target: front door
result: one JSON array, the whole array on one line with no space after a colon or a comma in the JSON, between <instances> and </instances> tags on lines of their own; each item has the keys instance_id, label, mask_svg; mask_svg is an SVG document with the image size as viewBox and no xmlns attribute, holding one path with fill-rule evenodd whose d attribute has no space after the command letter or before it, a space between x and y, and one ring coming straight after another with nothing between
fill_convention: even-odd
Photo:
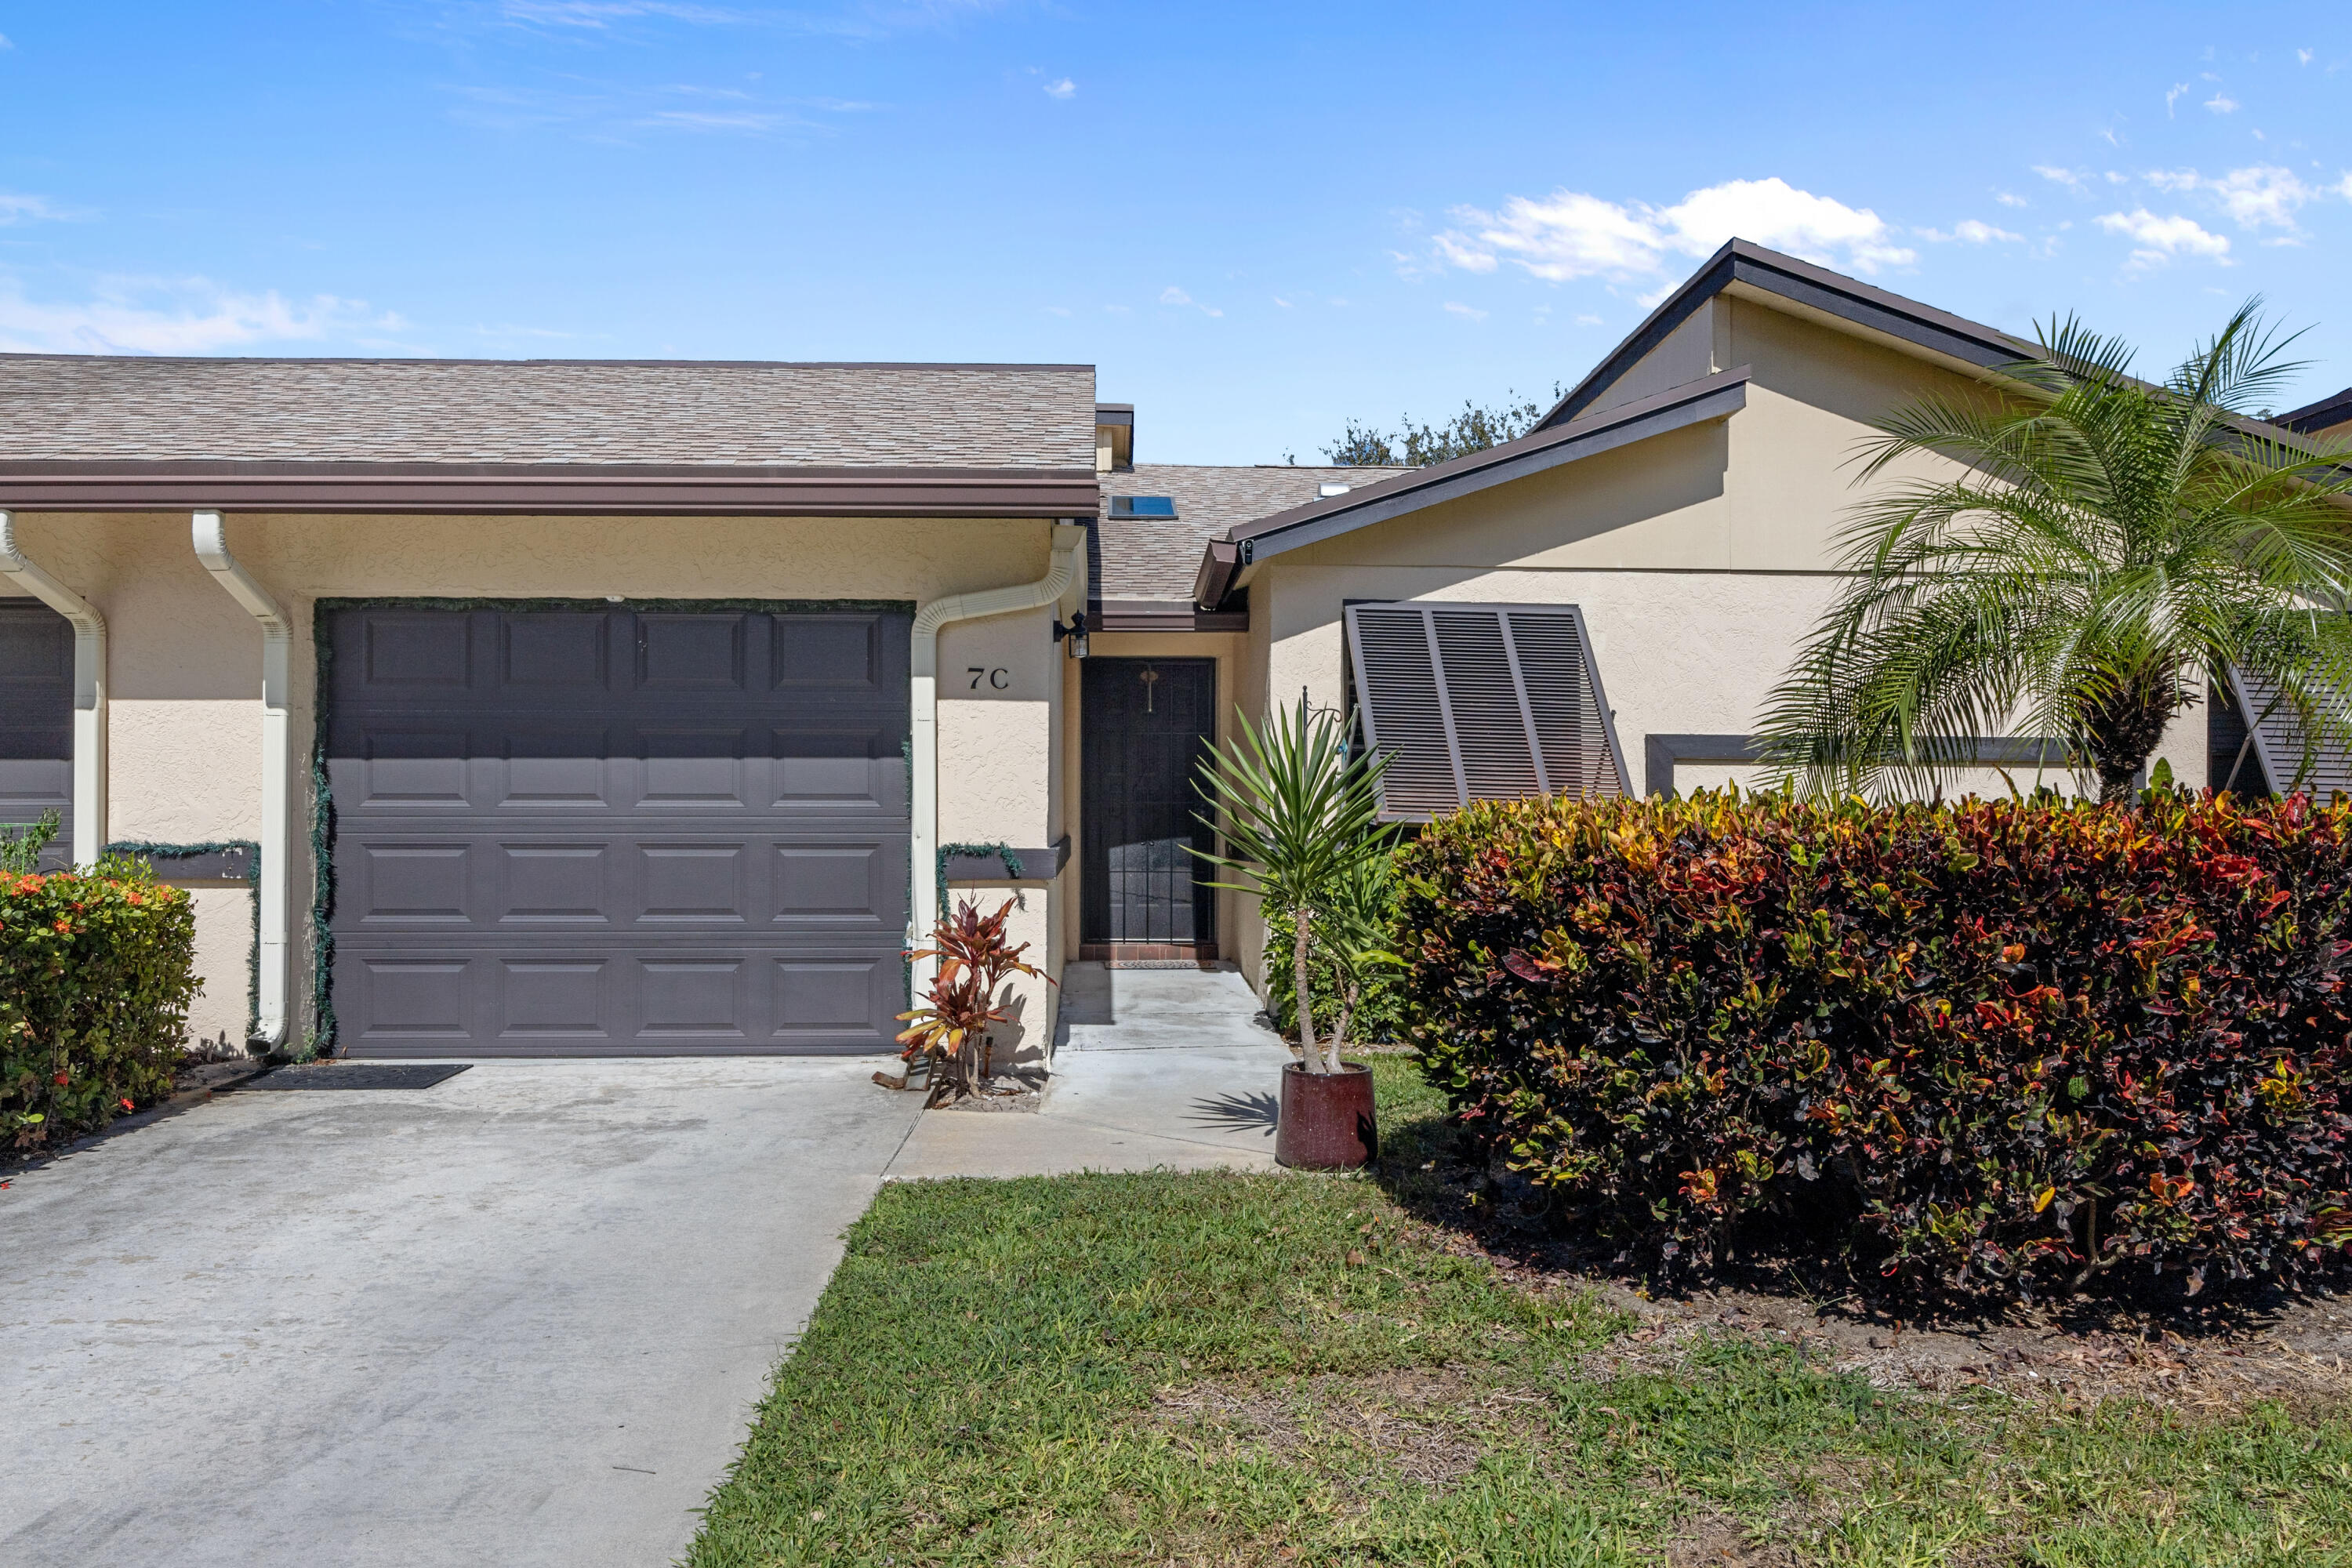
<instances>
[{"instance_id":1,"label":"front door","mask_svg":"<svg viewBox=\"0 0 2352 1568\"><path fill-rule=\"evenodd\" d=\"M1091 657L1083 665L1084 846L1082 858L1082 943L1094 949L1168 948L1170 952L1104 952L1104 957L1214 957L1214 927L1208 877L1215 873L1188 850L1213 848L1214 836L1198 818L1203 808L1195 781L1198 766L1213 744L1215 701L1214 661L1210 659L1146 659Z\"/></svg>"}]
</instances>

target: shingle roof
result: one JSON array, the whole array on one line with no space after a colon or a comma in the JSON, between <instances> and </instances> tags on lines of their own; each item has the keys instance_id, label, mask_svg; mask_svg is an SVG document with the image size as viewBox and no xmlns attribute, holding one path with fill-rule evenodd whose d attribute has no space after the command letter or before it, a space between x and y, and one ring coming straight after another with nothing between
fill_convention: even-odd
<instances>
[{"instance_id":1,"label":"shingle roof","mask_svg":"<svg viewBox=\"0 0 2352 1568\"><path fill-rule=\"evenodd\" d=\"M0 461L194 461L425 464L640 464L1057 469L1093 468L1094 374L1092 366L585 361L467 361L122 357L0 354Z\"/></svg>"},{"instance_id":2,"label":"shingle roof","mask_svg":"<svg viewBox=\"0 0 2352 1568\"><path fill-rule=\"evenodd\" d=\"M1231 528L1316 500L1321 484L1346 484L1356 489L1419 471L1396 467L1315 467L1279 465L1246 467L1142 464L1102 476L1102 515L1097 526L1098 600L1190 603L1204 545ZM1110 514L1114 497L1164 496L1173 499L1177 515L1171 519L1114 519Z\"/></svg>"}]
</instances>

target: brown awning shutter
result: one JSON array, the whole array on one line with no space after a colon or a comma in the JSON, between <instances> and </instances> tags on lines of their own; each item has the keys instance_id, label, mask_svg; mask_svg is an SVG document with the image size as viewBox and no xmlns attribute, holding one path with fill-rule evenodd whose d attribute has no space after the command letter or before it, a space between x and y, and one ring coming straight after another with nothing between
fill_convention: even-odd
<instances>
[{"instance_id":1,"label":"brown awning shutter","mask_svg":"<svg viewBox=\"0 0 2352 1568\"><path fill-rule=\"evenodd\" d=\"M2239 708L2252 732L2252 751L2273 789L2284 793L2292 784L2324 804L2338 793L2352 795L2352 757L2341 744L2323 737L2306 757L2306 730L2275 684L2243 670L2231 669ZM2239 784L2242 791L2248 780L2242 774ZM2218 787L2222 781L2218 778L2209 781Z\"/></svg>"},{"instance_id":2,"label":"brown awning shutter","mask_svg":"<svg viewBox=\"0 0 2352 1568\"><path fill-rule=\"evenodd\" d=\"M1575 606L1391 604L1349 605L1346 616L1356 686L1369 744L1388 758L1382 815L1390 820L1424 820L1473 800L1517 798L1549 794L1621 795L1632 793L1580 612Z\"/></svg>"}]
</instances>

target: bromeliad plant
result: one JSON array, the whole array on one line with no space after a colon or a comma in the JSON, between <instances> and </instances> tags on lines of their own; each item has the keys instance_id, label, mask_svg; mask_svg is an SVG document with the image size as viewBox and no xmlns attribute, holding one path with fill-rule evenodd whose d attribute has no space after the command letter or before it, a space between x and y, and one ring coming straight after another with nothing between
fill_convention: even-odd
<instances>
[{"instance_id":1,"label":"bromeliad plant","mask_svg":"<svg viewBox=\"0 0 2352 1568\"><path fill-rule=\"evenodd\" d=\"M995 913L984 915L966 898L951 916L942 916L934 927L933 946L909 953L910 958L938 958L940 965L927 992L929 1005L897 1016L911 1026L897 1037L904 1060L928 1059L933 1066L929 1104L980 1092L993 1073L993 1026L1011 1020L997 994L1003 982L1014 974L1053 980L1020 958L1030 944L1012 945L1006 939L1006 924L1018 900L1009 898Z\"/></svg>"},{"instance_id":2,"label":"bromeliad plant","mask_svg":"<svg viewBox=\"0 0 2352 1568\"><path fill-rule=\"evenodd\" d=\"M1293 974L1301 1047L1308 1072L1340 1072L1344 1007L1325 1052L1316 1031L1311 969L1318 921L1349 904L1350 886L1361 893L1370 858L1387 859L1390 848L1380 819L1379 784L1386 758L1348 754L1347 726L1330 713L1311 713L1303 694L1294 714L1283 713L1263 729L1237 711L1237 736L1202 759L1198 775L1201 792L1216 814L1201 819L1223 832L1224 851L1192 853L1242 879L1211 885L1256 896L1267 914L1284 918L1292 931ZM1357 933L1339 930L1340 946L1325 945L1325 952L1360 963L1362 948L1347 945Z\"/></svg>"}]
</instances>

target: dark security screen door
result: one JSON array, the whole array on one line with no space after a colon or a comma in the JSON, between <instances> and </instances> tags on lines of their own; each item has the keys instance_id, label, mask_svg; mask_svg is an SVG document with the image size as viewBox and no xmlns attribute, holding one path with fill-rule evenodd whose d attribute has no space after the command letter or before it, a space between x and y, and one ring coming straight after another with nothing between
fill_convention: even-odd
<instances>
[{"instance_id":1,"label":"dark security screen door","mask_svg":"<svg viewBox=\"0 0 2352 1568\"><path fill-rule=\"evenodd\" d=\"M1210 889L1200 881L1209 871L1187 848L1213 849L1214 837L1195 817L1202 809L1195 782L1198 763L1213 744L1215 701L1213 660L1092 658L1083 663L1083 761L1085 797L1082 908L1084 942L1205 944L1215 940Z\"/></svg>"},{"instance_id":2,"label":"dark security screen door","mask_svg":"<svg viewBox=\"0 0 2352 1568\"><path fill-rule=\"evenodd\" d=\"M362 1056L709 1054L885 1048L905 1002L901 956L909 884L908 616L902 613L653 612L621 608L462 611L369 607L331 611L327 763L333 805L333 999L343 1045Z\"/></svg>"},{"instance_id":3,"label":"dark security screen door","mask_svg":"<svg viewBox=\"0 0 2352 1568\"><path fill-rule=\"evenodd\" d=\"M52 809L58 813L62 826L41 859L45 868L70 864L73 700L73 632L65 618L45 605L20 602L0 605L0 825L30 825Z\"/></svg>"}]
</instances>

